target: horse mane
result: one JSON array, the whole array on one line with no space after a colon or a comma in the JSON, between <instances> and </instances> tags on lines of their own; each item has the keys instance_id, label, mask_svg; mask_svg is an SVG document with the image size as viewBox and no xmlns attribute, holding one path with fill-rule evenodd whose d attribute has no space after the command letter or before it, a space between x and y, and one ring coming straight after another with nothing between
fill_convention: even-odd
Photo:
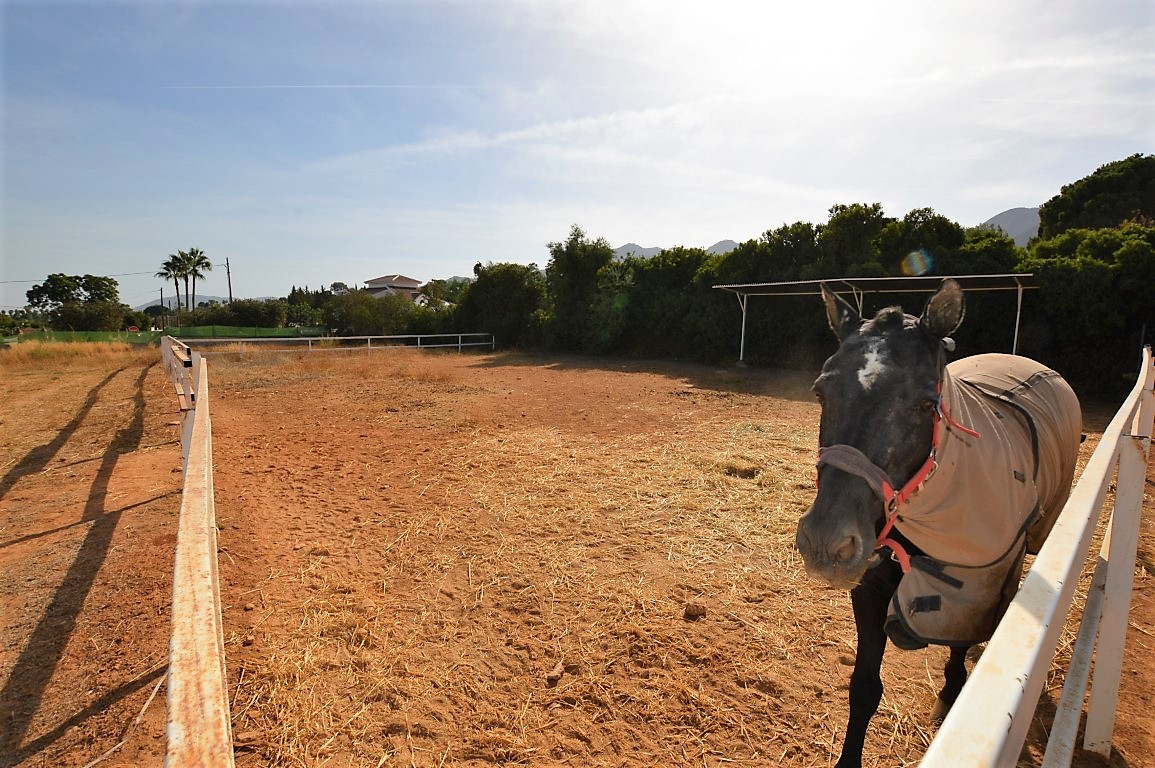
<instances>
[{"instance_id":1,"label":"horse mane","mask_svg":"<svg viewBox=\"0 0 1155 768\"><path fill-rule=\"evenodd\" d=\"M904 311L900 306L889 306L879 310L873 319L872 324L880 333L884 333L889 330L897 330L902 328L906 323L907 316Z\"/></svg>"}]
</instances>

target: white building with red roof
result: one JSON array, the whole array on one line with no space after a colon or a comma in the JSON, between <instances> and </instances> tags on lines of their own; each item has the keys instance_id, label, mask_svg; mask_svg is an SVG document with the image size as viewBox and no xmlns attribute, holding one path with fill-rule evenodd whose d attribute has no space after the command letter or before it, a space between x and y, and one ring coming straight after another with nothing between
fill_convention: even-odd
<instances>
[{"instance_id":1,"label":"white building with red roof","mask_svg":"<svg viewBox=\"0 0 1155 768\"><path fill-rule=\"evenodd\" d=\"M401 275L388 275L365 281L366 288L373 297L388 295L400 295L412 301L416 300L420 293L421 281Z\"/></svg>"}]
</instances>

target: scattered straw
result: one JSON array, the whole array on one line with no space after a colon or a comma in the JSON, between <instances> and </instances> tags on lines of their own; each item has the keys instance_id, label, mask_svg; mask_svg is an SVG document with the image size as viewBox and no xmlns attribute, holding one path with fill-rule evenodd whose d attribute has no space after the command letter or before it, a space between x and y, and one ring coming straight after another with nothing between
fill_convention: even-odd
<instances>
[{"instance_id":1,"label":"scattered straw","mask_svg":"<svg viewBox=\"0 0 1155 768\"><path fill-rule=\"evenodd\" d=\"M855 641L848 597L807 580L793 544L795 524L813 496L813 454L817 413L802 376L770 373L696 372L692 384L675 373L625 365L618 371L497 356L476 357L383 350L372 355L287 353L222 357L213 367L217 513L236 564L223 565L235 731L257 734L238 756L238 765L760 765L828 765L840 749ZM914 765L933 735L928 719L947 652L937 648L922 654L890 653L884 671L887 693L868 740L868 765ZM255 596L261 603L246 614L236 608Z\"/></svg>"}]
</instances>

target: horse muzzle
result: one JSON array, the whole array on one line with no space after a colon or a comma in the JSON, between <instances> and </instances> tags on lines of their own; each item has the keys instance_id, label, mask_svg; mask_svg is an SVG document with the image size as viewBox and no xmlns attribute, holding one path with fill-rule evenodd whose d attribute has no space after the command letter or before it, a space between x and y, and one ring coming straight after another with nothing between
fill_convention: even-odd
<instances>
[{"instance_id":1,"label":"horse muzzle","mask_svg":"<svg viewBox=\"0 0 1155 768\"><path fill-rule=\"evenodd\" d=\"M816 523L817 519L813 506L799 521L796 536L796 545L802 557L807 575L836 588L852 588L858 584L872 562L874 539L865 540L854 524L826 527Z\"/></svg>"}]
</instances>

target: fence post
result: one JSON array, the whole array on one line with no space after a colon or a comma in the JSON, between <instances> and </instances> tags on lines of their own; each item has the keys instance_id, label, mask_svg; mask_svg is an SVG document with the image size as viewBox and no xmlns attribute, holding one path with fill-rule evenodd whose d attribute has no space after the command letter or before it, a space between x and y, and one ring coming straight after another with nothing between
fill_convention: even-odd
<instances>
[{"instance_id":1,"label":"fence post","mask_svg":"<svg viewBox=\"0 0 1155 768\"><path fill-rule=\"evenodd\" d=\"M1094 673L1084 735L1084 749L1109 757L1116 712L1140 524L1152 422L1152 393L1149 388L1144 394L1130 429L1121 442L1107 571Z\"/></svg>"}]
</instances>

